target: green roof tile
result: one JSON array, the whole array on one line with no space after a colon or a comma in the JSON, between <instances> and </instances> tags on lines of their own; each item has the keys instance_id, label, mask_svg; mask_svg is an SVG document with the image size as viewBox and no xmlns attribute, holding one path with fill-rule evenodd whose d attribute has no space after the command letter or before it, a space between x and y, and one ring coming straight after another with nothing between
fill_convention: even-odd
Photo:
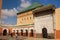
<instances>
[{"instance_id":1,"label":"green roof tile","mask_svg":"<svg viewBox=\"0 0 60 40\"><path fill-rule=\"evenodd\" d=\"M33 12L41 11L53 8L54 8L56 7L52 4L49 4L49 5L41 7L39 7L35 9L34 10Z\"/></svg>"},{"instance_id":2,"label":"green roof tile","mask_svg":"<svg viewBox=\"0 0 60 40\"><path fill-rule=\"evenodd\" d=\"M36 2L34 3L29 6L18 13L16 14L19 14L27 11L30 10L34 9L38 7L42 7L43 5Z\"/></svg>"}]
</instances>

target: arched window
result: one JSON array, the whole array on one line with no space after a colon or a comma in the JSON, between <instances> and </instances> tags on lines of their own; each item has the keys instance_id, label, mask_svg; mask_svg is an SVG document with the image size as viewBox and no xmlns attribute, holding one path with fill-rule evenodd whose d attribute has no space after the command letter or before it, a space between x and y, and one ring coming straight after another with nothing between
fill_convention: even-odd
<instances>
[{"instance_id":1,"label":"arched window","mask_svg":"<svg viewBox=\"0 0 60 40\"><path fill-rule=\"evenodd\" d=\"M26 36L28 36L28 30L26 30Z\"/></svg>"},{"instance_id":2,"label":"arched window","mask_svg":"<svg viewBox=\"0 0 60 40\"><path fill-rule=\"evenodd\" d=\"M23 36L23 30L21 28L21 36Z\"/></svg>"},{"instance_id":3,"label":"arched window","mask_svg":"<svg viewBox=\"0 0 60 40\"><path fill-rule=\"evenodd\" d=\"M18 35L19 31L17 30L16 34Z\"/></svg>"},{"instance_id":4,"label":"arched window","mask_svg":"<svg viewBox=\"0 0 60 40\"><path fill-rule=\"evenodd\" d=\"M34 36L33 33L34 35L33 30L32 28L31 31L30 35L33 36Z\"/></svg>"},{"instance_id":5,"label":"arched window","mask_svg":"<svg viewBox=\"0 0 60 40\"><path fill-rule=\"evenodd\" d=\"M7 34L7 29L4 29L3 32L3 36L6 36Z\"/></svg>"},{"instance_id":6,"label":"arched window","mask_svg":"<svg viewBox=\"0 0 60 40\"><path fill-rule=\"evenodd\" d=\"M31 21L31 16L30 19Z\"/></svg>"},{"instance_id":7,"label":"arched window","mask_svg":"<svg viewBox=\"0 0 60 40\"><path fill-rule=\"evenodd\" d=\"M47 38L48 36L47 29L45 28L42 29L43 38Z\"/></svg>"}]
</instances>

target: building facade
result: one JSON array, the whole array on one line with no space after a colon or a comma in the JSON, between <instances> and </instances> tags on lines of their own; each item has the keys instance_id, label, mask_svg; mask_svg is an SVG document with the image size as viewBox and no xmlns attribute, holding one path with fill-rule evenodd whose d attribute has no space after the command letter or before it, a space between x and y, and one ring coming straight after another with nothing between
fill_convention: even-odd
<instances>
[{"instance_id":1,"label":"building facade","mask_svg":"<svg viewBox=\"0 0 60 40\"><path fill-rule=\"evenodd\" d=\"M54 5L49 5L50 6L40 7L40 9L39 8L35 9L35 11L34 11L34 27L36 31L36 35L37 35L37 37L43 37L44 32L47 33L45 34L46 35L46 38L48 36L48 37L51 36L51 37L54 37L55 36L55 24L54 24L55 23L55 8ZM45 30L45 31L44 31ZM47 31L47 32L46 32Z\"/></svg>"},{"instance_id":2,"label":"building facade","mask_svg":"<svg viewBox=\"0 0 60 40\"><path fill-rule=\"evenodd\" d=\"M49 5L45 6L38 3L35 3L26 8L21 11L22 12L17 13L17 26L11 27L13 26L6 26L0 25L1 26L0 29L0 35L11 35L11 32L15 37L16 33L20 36L33 37L37 37L42 38L40 37L45 38L49 38L47 37L54 38L60 38L59 34L60 36L60 26L59 28L60 24L60 8L55 8L55 6L53 5Z\"/></svg>"},{"instance_id":3,"label":"building facade","mask_svg":"<svg viewBox=\"0 0 60 40\"><path fill-rule=\"evenodd\" d=\"M55 8L54 5L48 5L48 6L44 6L40 4L37 4L37 5L40 5L40 6L35 7L32 5L29 7L33 9L29 9L27 8L27 10L24 11L24 10L21 12L17 14L17 24L19 27L24 28L23 31L25 31L26 29L29 29L28 32L30 34L31 33L31 28L34 31L32 32L33 34L35 33L36 37L43 37L42 29L45 27L47 29L47 35L46 36L50 36L54 38L54 35L55 35L55 31L54 31L55 26L54 25L55 25L54 22L56 21L54 20L55 18L54 17L55 16ZM34 24L32 26L30 26L28 24ZM36 5L36 3L34 5ZM33 8L31 6L33 6ZM26 32L24 32L26 34ZM25 30L24 30L25 29Z\"/></svg>"}]
</instances>

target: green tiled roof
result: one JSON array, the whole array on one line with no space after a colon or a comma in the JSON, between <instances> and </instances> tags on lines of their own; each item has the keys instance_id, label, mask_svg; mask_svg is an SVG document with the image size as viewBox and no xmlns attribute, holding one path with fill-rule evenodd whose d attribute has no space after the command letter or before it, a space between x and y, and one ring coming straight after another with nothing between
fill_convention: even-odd
<instances>
[{"instance_id":1,"label":"green tiled roof","mask_svg":"<svg viewBox=\"0 0 60 40\"><path fill-rule=\"evenodd\" d=\"M52 4L49 4L49 5L41 7L39 7L35 9L34 10L33 12L41 11L50 9L54 9L56 7Z\"/></svg>"},{"instance_id":2,"label":"green tiled roof","mask_svg":"<svg viewBox=\"0 0 60 40\"><path fill-rule=\"evenodd\" d=\"M16 14L19 14L27 11L30 10L34 9L38 7L42 7L43 5L36 2L34 3L29 6L18 13Z\"/></svg>"}]
</instances>

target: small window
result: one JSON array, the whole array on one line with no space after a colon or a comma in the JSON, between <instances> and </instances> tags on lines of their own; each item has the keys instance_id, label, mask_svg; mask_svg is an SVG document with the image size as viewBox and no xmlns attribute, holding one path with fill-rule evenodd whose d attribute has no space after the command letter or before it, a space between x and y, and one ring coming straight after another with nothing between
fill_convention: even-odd
<instances>
[{"instance_id":1,"label":"small window","mask_svg":"<svg viewBox=\"0 0 60 40\"><path fill-rule=\"evenodd\" d=\"M23 19L26 20L26 18Z\"/></svg>"},{"instance_id":2,"label":"small window","mask_svg":"<svg viewBox=\"0 0 60 40\"><path fill-rule=\"evenodd\" d=\"M18 30L17 31L18 33Z\"/></svg>"},{"instance_id":3,"label":"small window","mask_svg":"<svg viewBox=\"0 0 60 40\"><path fill-rule=\"evenodd\" d=\"M23 30L21 28L21 36L23 36Z\"/></svg>"},{"instance_id":4,"label":"small window","mask_svg":"<svg viewBox=\"0 0 60 40\"><path fill-rule=\"evenodd\" d=\"M22 20L23 22L23 17Z\"/></svg>"},{"instance_id":5,"label":"small window","mask_svg":"<svg viewBox=\"0 0 60 40\"><path fill-rule=\"evenodd\" d=\"M31 17L30 18L31 20Z\"/></svg>"},{"instance_id":6,"label":"small window","mask_svg":"<svg viewBox=\"0 0 60 40\"><path fill-rule=\"evenodd\" d=\"M23 18L22 19L23 21Z\"/></svg>"},{"instance_id":7,"label":"small window","mask_svg":"<svg viewBox=\"0 0 60 40\"><path fill-rule=\"evenodd\" d=\"M27 19L28 21L28 16Z\"/></svg>"},{"instance_id":8,"label":"small window","mask_svg":"<svg viewBox=\"0 0 60 40\"><path fill-rule=\"evenodd\" d=\"M19 22L22 23L22 21Z\"/></svg>"}]
</instances>

